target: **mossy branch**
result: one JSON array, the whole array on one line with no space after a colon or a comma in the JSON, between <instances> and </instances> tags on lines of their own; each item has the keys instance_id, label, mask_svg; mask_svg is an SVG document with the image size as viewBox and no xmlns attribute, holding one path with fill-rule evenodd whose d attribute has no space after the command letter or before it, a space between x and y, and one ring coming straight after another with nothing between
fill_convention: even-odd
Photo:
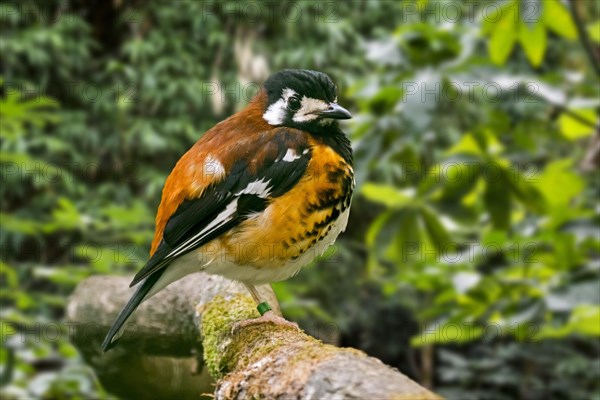
<instances>
[{"instance_id":1,"label":"mossy branch","mask_svg":"<svg viewBox=\"0 0 600 400\"><path fill-rule=\"evenodd\" d=\"M110 323L130 292L127 288L127 280L122 278L92 278L82 282L73 295L68 308L68 319L80 326L93 320L99 327L97 338L84 337L83 329L74 329L73 341L87 360L96 370L102 382L108 390L126 397L139 397L157 382L166 387L160 394L184 399L196 390L196 394L213 391L214 387L207 386L206 371L217 381L214 395L217 399L284 398L324 399L328 398L435 399L439 397L383 363L357 350L340 348L326 344L294 328L270 324L252 325L233 330L237 322L258 316L255 304L242 285L218 277L195 274L172 285L141 306L131 322L131 327L116 348L104 354L99 351L99 344ZM175 370L181 376L181 365L185 366L191 377L190 359L197 359L197 380L203 382L202 386L189 379L170 385ZM261 287L261 293L269 296L275 312L279 312L270 287ZM182 331L176 340L169 340L174 334L173 326ZM187 352L181 347L182 342L189 347ZM160 362L164 363L165 368L160 368ZM185 311L184 304L191 307ZM203 360L198 356L203 353ZM159 324L164 320L165 326Z\"/></svg>"}]
</instances>

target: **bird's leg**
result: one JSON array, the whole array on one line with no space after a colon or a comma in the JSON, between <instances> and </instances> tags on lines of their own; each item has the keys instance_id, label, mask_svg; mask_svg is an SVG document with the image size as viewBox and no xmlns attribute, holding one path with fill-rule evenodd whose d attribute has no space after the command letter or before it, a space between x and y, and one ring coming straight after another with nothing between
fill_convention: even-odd
<instances>
[{"instance_id":1,"label":"bird's leg","mask_svg":"<svg viewBox=\"0 0 600 400\"><path fill-rule=\"evenodd\" d=\"M261 297L257 290L255 286L247 283L244 283L245 286L250 293L257 305L257 308L261 316L266 312L272 310L266 301L262 301Z\"/></svg>"},{"instance_id":2,"label":"bird's leg","mask_svg":"<svg viewBox=\"0 0 600 400\"><path fill-rule=\"evenodd\" d=\"M292 327L295 329L299 329L298 325L283 318L275 314L267 302L262 299L255 286L251 284L245 283L244 284L257 304L257 308L261 316L257 318L240 321L234 326L234 330L248 326L263 323L271 323L284 326Z\"/></svg>"}]
</instances>

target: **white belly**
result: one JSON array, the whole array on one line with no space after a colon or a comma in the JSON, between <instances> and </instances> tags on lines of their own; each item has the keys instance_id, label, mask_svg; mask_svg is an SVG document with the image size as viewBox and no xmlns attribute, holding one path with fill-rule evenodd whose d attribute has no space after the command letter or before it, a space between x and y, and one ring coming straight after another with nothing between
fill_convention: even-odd
<instances>
[{"instance_id":1,"label":"white belly","mask_svg":"<svg viewBox=\"0 0 600 400\"><path fill-rule=\"evenodd\" d=\"M332 224L332 226L328 233L320 240L296 259L287 261L285 264L272 268L255 268L250 266L231 263L215 262L207 265L201 270L207 273L221 275L229 279L245 282L256 285L258 285L285 280L297 274L302 267L308 264L321 255L332 245L333 245L339 234L345 230L348 220L350 208L347 208Z\"/></svg>"}]
</instances>

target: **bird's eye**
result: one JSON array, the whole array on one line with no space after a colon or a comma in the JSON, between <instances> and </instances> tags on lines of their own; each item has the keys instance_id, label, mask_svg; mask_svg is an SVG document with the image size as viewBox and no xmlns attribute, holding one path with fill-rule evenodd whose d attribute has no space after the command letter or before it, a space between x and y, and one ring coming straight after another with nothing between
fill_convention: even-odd
<instances>
[{"instance_id":1,"label":"bird's eye","mask_svg":"<svg viewBox=\"0 0 600 400\"><path fill-rule=\"evenodd\" d=\"M288 101L288 108L292 111L296 111L300 109L301 107L301 101L296 97L291 97Z\"/></svg>"}]
</instances>

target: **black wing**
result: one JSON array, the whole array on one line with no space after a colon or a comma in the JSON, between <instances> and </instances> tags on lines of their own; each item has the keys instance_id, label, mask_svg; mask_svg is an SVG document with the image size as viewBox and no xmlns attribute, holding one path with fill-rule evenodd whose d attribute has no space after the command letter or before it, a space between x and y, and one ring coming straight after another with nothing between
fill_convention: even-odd
<instances>
[{"instance_id":1,"label":"black wing","mask_svg":"<svg viewBox=\"0 0 600 400\"><path fill-rule=\"evenodd\" d=\"M277 140L264 144L273 148L259 152L268 156L260 160L253 159L237 161L225 180L208 188L200 198L184 201L167 223L161 243L152 257L133 279L131 287L158 270L168 265L174 260L204 245L237 225L251 214L265 210L270 199L283 195L296 184L306 170L312 154L307 144L289 140L290 138L283 134L276 136ZM257 164L256 168L250 164ZM255 173L248 172L255 169Z\"/></svg>"}]
</instances>

